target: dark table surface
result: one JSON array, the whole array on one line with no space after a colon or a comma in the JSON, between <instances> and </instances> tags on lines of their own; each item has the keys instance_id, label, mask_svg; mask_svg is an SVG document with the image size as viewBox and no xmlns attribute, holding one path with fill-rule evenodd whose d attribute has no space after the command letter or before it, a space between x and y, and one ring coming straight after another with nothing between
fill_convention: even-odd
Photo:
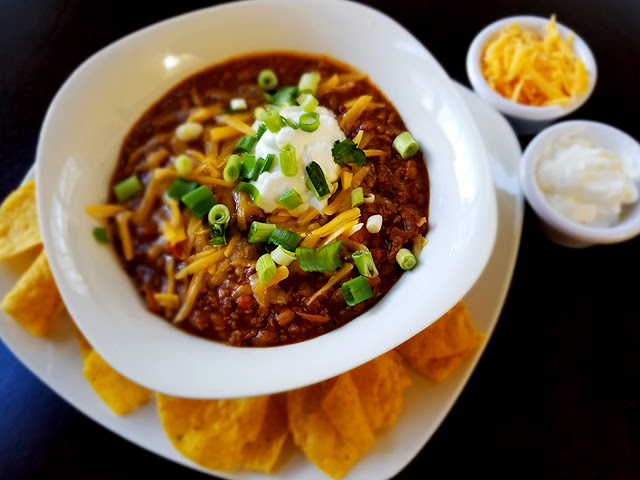
<instances>
[{"instance_id":1,"label":"dark table surface","mask_svg":"<svg viewBox=\"0 0 640 480\"><path fill-rule=\"evenodd\" d=\"M640 279L640 238L616 245L570 250L551 244L541 233L530 208L526 209L521 245L512 283L499 323L473 376L443 424L422 451L397 478L521 478L616 479L640 478ZM17 186L34 160L38 135L47 107L57 90L74 69L96 51L127 34L154 22L216 2L186 0L169 2L52 0L3 0L0 16L0 58L4 58L0 76L0 199ZM592 119L611 124L640 139L640 0L529 0L443 1L398 0L368 2L397 20L423 42L454 80L468 84L464 68L466 50L476 32L500 17L518 14L557 15L559 20L577 31L592 48L598 64L599 76L594 95L572 118ZM83 416L32 375L0 341L0 478L207 478L136 447Z\"/></svg>"}]
</instances>

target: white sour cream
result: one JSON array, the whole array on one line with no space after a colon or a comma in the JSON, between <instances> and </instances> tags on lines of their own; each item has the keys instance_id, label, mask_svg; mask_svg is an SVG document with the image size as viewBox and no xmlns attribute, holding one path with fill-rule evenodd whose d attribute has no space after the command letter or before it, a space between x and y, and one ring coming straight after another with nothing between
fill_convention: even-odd
<instances>
[{"instance_id":1,"label":"white sour cream","mask_svg":"<svg viewBox=\"0 0 640 480\"><path fill-rule=\"evenodd\" d=\"M313 132L306 132L300 129L294 129L288 126L283 127L278 133L273 133L267 130L256 144L255 151L256 158L266 158L268 154L275 154L275 159L268 172L261 174L256 182L252 182L260 192L260 199L256 205L268 213L281 206L275 198L293 187L300 195L304 203L293 212L305 211L310 205L320 211L327 206L327 200L319 201L307 187L306 182L307 175L305 167L314 161L320 165L329 181L334 183L338 178L340 166L334 162L331 150L335 142L345 140L345 135L341 130L332 112L324 107L317 107L314 111L320 115L318 129ZM298 168L298 173L292 177L284 176L281 171L279 157L280 148L287 144L292 145L295 149ZM280 111L280 115L299 123L300 116L305 113L299 106L287 106ZM261 122L256 122L254 126L255 130Z\"/></svg>"},{"instance_id":2,"label":"white sour cream","mask_svg":"<svg viewBox=\"0 0 640 480\"><path fill-rule=\"evenodd\" d=\"M618 221L624 205L638 201L638 181L640 176L629 160L603 149L594 147L587 139L570 136L566 136L558 139L545 150L538 161L536 180L549 203L562 215L584 225L598 227L610 227Z\"/></svg>"}]
</instances>

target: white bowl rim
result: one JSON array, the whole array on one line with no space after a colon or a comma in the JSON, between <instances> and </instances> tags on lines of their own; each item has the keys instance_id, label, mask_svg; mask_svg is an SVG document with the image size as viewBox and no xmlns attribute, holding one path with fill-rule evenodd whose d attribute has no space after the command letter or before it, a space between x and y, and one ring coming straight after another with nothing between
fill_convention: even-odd
<instances>
[{"instance_id":1,"label":"white bowl rim","mask_svg":"<svg viewBox=\"0 0 640 480\"><path fill-rule=\"evenodd\" d=\"M573 221L557 212L547 200L535 180L535 171L539 155L550 140L566 131L580 129L584 132L598 130L613 138L616 143L628 145L637 151L636 163L640 164L640 144L635 139L625 132L611 125L600 122L588 120L569 120L552 125L535 136L527 146L523 154L520 171L520 177L523 193L538 216L554 228L565 235L587 243L607 244L621 242L640 234L640 215L633 220L621 222L611 227L594 227L583 225Z\"/></svg>"},{"instance_id":2,"label":"white bowl rim","mask_svg":"<svg viewBox=\"0 0 640 480\"><path fill-rule=\"evenodd\" d=\"M567 105L539 106L523 105L505 98L490 87L480 69L480 58L484 46L491 37L504 28L516 23L523 27L539 29L549 23L549 18L529 15L521 15L502 18L488 25L475 36L468 50L466 60L466 68L468 77L473 88L479 95L500 111L512 117L535 121L552 120L572 113L584 104L592 94L597 80L597 65L592 52L588 45L577 33L561 23L557 22L557 27L561 35L566 39L569 32L573 31L573 44L574 50L585 64L589 77L589 83L586 91Z\"/></svg>"},{"instance_id":3,"label":"white bowl rim","mask_svg":"<svg viewBox=\"0 0 640 480\"><path fill-rule=\"evenodd\" d=\"M284 0L249 0L202 9L163 21L140 30L106 47L86 61L73 73L55 97L43 123L37 154L36 175L39 190L38 201L41 226L46 251L52 253L50 265L68 309L85 335L100 353L113 367L133 380L156 391L191 398L224 398L255 395L287 390L319 381L341 373L384 353L409 337L400 338L396 332L391 335L395 344L388 344L384 350L380 345L371 346L368 352L349 357L349 361L327 360L328 367L321 362L310 363L306 358L302 365L289 362L291 377L281 375L275 387L272 380L264 378L264 370L272 365L264 364L265 352L271 350L287 351L289 356L310 348L312 343L324 346L337 336L334 332L346 332L356 325L352 322L335 331L305 342L278 347L238 349L190 335L190 346L203 341L213 350L217 345L218 351L243 350L244 364L252 362L260 368L263 373L262 377L251 371L251 377L257 384L250 384L244 379L235 383L226 383L223 390L220 380L215 381L210 370L199 379L207 379L207 385L177 377L175 382L181 382L179 387L167 384L155 366L153 381L141 372L152 372L152 367L143 365L148 359L137 360L135 368L105 349L104 340L85 330L87 320L69 299L74 294L73 286L65 275L65 258L60 259L55 253L65 254L58 244L62 241L50 230L54 219L46 213L56 214L54 208L47 200L58 199L53 182L46 181L53 172L46 169L42 158L50 145L51 130L69 91L73 88L74 82L86 81L87 70L93 63L106 61L105 57L112 56L131 41L143 39L152 32L159 32L163 29L181 22L188 22L211 11L226 12L251 6L262 7L277 5L290 7L290 3ZM482 225L483 236L473 239L474 251L465 257L469 262L466 275L453 284L445 296L449 304L438 304L438 315L428 318L432 322L454 305L471 287L482 272L488 260L494 243L497 226L496 200L486 152L476 126L467 107L444 71L422 44L405 29L389 17L371 7L341 0L307 0L304 7L317 6L328 12L336 5L366 14L361 23L370 27L372 20L390 29L402 39L396 46L409 55L418 55L440 80L434 82L434 86L440 82L440 93L447 92L449 113L458 112L456 131L447 136L458 134L462 125L465 130L464 146L455 145L456 149L461 148L474 152L472 169L479 183L472 183L471 196L463 200L474 199L474 204L466 210L477 212L478 204L482 206L482 222L478 218L466 224ZM212 369L229 377L231 369L223 368L219 362L215 365L208 364L200 369ZM157 324L170 329L177 334L189 335L164 322L156 320ZM454 174L467 177L472 173L456 170ZM228 57L223 56L210 60L209 65ZM267 48L262 51L284 50L283 48ZM336 53L328 53L341 60L347 61ZM369 318L373 309L360 316ZM426 327L427 323L410 334L412 335ZM120 344L117 351L121 354L125 347ZM471 239L464 238L464 243L471 243ZM68 251L66 260L73 259ZM469 159L457 163L463 166ZM397 285L390 293L399 291ZM101 326L102 331L111 327ZM464 214L469 216L478 215L473 213ZM94 66L91 74L96 74ZM116 338L114 333L108 338ZM304 372L307 376L301 379Z\"/></svg>"}]
</instances>

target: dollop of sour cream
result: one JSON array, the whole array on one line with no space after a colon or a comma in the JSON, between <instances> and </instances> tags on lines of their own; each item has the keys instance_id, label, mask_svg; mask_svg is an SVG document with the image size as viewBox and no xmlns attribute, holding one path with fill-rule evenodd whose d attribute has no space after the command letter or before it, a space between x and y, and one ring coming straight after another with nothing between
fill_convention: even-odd
<instances>
[{"instance_id":1,"label":"dollop of sour cream","mask_svg":"<svg viewBox=\"0 0 640 480\"><path fill-rule=\"evenodd\" d=\"M640 174L630 161L602 148L594 147L588 139L572 136L565 136L557 139L548 146L539 159L537 166L536 179L538 184L552 207L565 217L584 225L598 227L610 227L618 221L624 205L638 201L638 183Z\"/></svg>"},{"instance_id":2,"label":"dollop of sour cream","mask_svg":"<svg viewBox=\"0 0 640 480\"><path fill-rule=\"evenodd\" d=\"M256 144L255 151L256 158L266 158L268 154L274 154L275 158L269 172L265 172L259 176L257 181L253 182L261 194L256 205L268 213L282 206L277 201L277 197L293 187L301 196L303 204L296 208L294 212L304 211L310 206L322 211L327 205L327 199L319 201L306 185L307 172L305 167L314 161L320 165L329 181L334 182L338 179L340 167L335 162L331 151L336 141L341 141L346 138L339 126L332 111L318 105L314 111L319 114L319 127L313 132L308 132L288 126L282 127L280 131L276 133L267 130ZM282 174L280 166L279 156L280 148L288 144L295 148L298 171L294 177L288 177ZM307 113L298 106L287 106L280 111L281 116L299 123L300 116ZM252 126L257 130L259 121Z\"/></svg>"}]
</instances>

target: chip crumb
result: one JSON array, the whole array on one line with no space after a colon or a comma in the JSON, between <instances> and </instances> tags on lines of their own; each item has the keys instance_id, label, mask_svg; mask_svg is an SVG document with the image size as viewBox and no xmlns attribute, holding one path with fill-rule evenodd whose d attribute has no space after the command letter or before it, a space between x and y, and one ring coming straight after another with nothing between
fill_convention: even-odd
<instances>
[{"instance_id":1,"label":"chip crumb","mask_svg":"<svg viewBox=\"0 0 640 480\"><path fill-rule=\"evenodd\" d=\"M44 251L42 251L31 265L21 276L13 287L6 295L0 304L0 308L22 325L31 333L36 336L45 336L50 332L56 317L64 306L48 264Z\"/></svg>"},{"instance_id":2,"label":"chip crumb","mask_svg":"<svg viewBox=\"0 0 640 480\"><path fill-rule=\"evenodd\" d=\"M42 244L38 221L35 188L35 180L30 180L11 193L0 206L0 260L16 256Z\"/></svg>"}]
</instances>

